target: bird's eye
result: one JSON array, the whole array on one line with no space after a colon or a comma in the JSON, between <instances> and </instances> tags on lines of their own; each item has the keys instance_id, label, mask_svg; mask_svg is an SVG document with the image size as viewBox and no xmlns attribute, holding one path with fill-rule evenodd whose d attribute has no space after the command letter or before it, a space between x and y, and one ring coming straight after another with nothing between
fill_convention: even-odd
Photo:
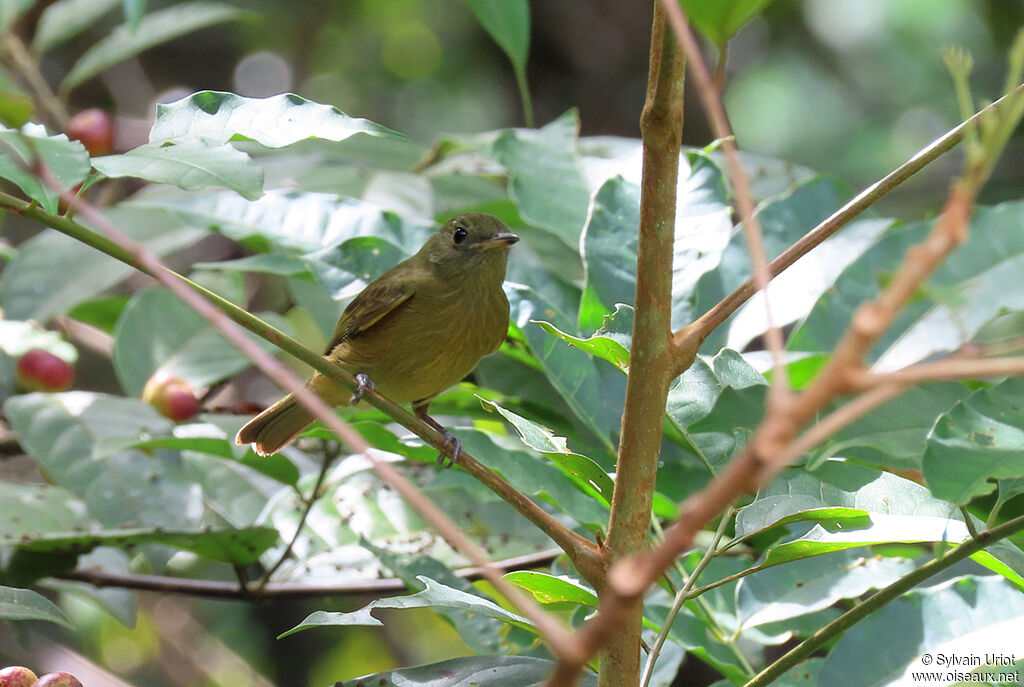
<instances>
[{"instance_id":1,"label":"bird's eye","mask_svg":"<svg viewBox=\"0 0 1024 687\"><path fill-rule=\"evenodd\" d=\"M468 235L466 229L458 225L453 232L453 241L458 244L464 241Z\"/></svg>"}]
</instances>

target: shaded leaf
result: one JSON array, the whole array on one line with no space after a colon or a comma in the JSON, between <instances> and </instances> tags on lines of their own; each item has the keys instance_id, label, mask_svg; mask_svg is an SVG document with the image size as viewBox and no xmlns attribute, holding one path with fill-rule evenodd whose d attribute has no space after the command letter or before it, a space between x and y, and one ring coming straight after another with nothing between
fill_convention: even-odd
<instances>
[{"instance_id":1,"label":"shaded leaf","mask_svg":"<svg viewBox=\"0 0 1024 687\"><path fill-rule=\"evenodd\" d=\"M41 595L31 590L4 586L0 586L0 618L11 621L28 620L42 620L55 623L75 631L74 626L58 607Z\"/></svg>"},{"instance_id":2,"label":"shaded leaf","mask_svg":"<svg viewBox=\"0 0 1024 687\"><path fill-rule=\"evenodd\" d=\"M58 0L45 9L40 18L32 43L33 50L37 53L44 53L82 32L116 7L122 4L123 0Z\"/></svg>"},{"instance_id":3,"label":"shaded leaf","mask_svg":"<svg viewBox=\"0 0 1024 687\"><path fill-rule=\"evenodd\" d=\"M475 656L452 659L437 663L367 675L352 680L336 683L335 687L364 687L370 684L389 684L428 687L543 687L556 664L550 660L525 656ZM597 681L593 674L587 673L582 676L579 683L584 687L596 687Z\"/></svg>"},{"instance_id":4,"label":"shaded leaf","mask_svg":"<svg viewBox=\"0 0 1024 687\"><path fill-rule=\"evenodd\" d=\"M64 313L75 305L92 298L121 281L133 272L132 268L82 243L53 230L47 230L20 245L17 257L4 269L1 284L6 317L14 319L30 319L45 321L55 315ZM108 210L105 215L119 228L159 257L193 244L205 235L205 231L186 224L184 219L167 211L120 207Z\"/></svg>"},{"instance_id":5,"label":"shaded leaf","mask_svg":"<svg viewBox=\"0 0 1024 687\"><path fill-rule=\"evenodd\" d=\"M529 6L526 0L466 0L480 23L508 56L517 71L525 70L529 48L530 36L530 17Z\"/></svg>"},{"instance_id":6,"label":"shaded leaf","mask_svg":"<svg viewBox=\"0 0 1024 687\"><path fill-rule=\"evenodd\" d=\"M269 527L253 527L242 529L216 529L206 528L199 530L132 529L96 530L79 533L52 533L39 536L23 537L18 543L20 548L35 552L52 553L62 552L85 553L97 547L108 546L129 549L144 544L160 544L191 552L211 560L237 565L249 565L256 562L261 554L272 546L279 538L277 530Z\"/></svg>"},{"instance_id":7,"label":"shaded leaf","mask_svg":"<svg viewBox=\"0 0 1024 687\"><path fill-rule=\"evenodd\" d=\"M152 47L196 30L227 21L251 17L250 13L231 5L203 0L182 3L150 13L141 19L136 27L126 24L116 27L110 35L96 43L78 59L60 85L60 90L66 92L95 76L104 70Z\"/></svg>"},{"instance_id":8,"label":"shaded leaf","mask_svg":"<svg viewBox=\"0 0 1024 687\"><path fill-rule=\"evenodd\" d=\"M145 144L123 154L106 156L93 159L93 166L108 177L135 177L158 183L169 183L186 190L198 190L213 186L222 186L235 191L246 198L255 199L263 193L263 170L252 163L248 155L227 144L210 145L202 141L184 141L176 144Z\"/></svg>"},{"instance_id":9,"label":"shaded leaf","mask_svg":"<svg viewBox=\"0 0 1024 687\"><path fill-rule=\"evenodd\" d=\"M773 0L722 0L715 2L706 2L702 0L679 0L686 12L688 19L710 40L717 45L721 46L729 40L746 24L756 17Z\"/></svg>"},{"instance_id":10,"label":"shaded leaf","mask_svg":"<svg viewBox=\"0 0 1024 687\"><path fill-rule=\"evenodd\" d=\"M965 506L974 497L990 493L995 487L994 480L1024 477L1024 378L1009 379L990 389L983 389L960 401L938 419L928 439L922 462L922 469L926 482L936 496Z\"/></svg>"},{"instance_id":11,"label":"shaded leaf","mask_svg":"<svg viewBox=\"0 0 1024 687\"><path fill-rule=\"evenodd\" d=\"M582 173L576 149L576 137L579 125L577 112L573 109L539 130L511 130L503 133L493 142L493 153L508 172L511 182L511 194L523 218L529 222L552 231L571 247L576 247L587 216L590 194Z\"/></svg>"},{"instance_id":12,"label":"shaded leaf","mask_svg":"<svg viewBox=\"0 0 1024 687\"><path fill-rule=\"evenodd\" d=\"M826 658L820 674L820 683L836 687L867 687L887 685L916 685L921 683L911 673L940 669L941 663L931 666L931 659L941 656L965 659L982 653L1010 656L1019 650L1019 639L1024 631L1024 596L1000 578L986 578L966 576L927 588L915 589L886 605L846 631ZM931 654L927 663L921 660L924 654ZM983 670L1001 670L996 665ZM966 673L970 666L961 669Z\"/></svg>"}]
</instances>

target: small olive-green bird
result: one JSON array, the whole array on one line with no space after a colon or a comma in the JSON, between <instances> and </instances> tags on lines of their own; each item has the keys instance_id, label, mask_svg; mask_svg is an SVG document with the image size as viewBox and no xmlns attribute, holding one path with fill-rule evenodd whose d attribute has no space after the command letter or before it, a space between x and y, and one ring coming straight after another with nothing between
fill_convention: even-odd
<instances>
[{"instance_id":1,"label":"small olive-green bird","mask_svg":"<svg viewBox=\"0 0 1024 687\"><path fill-rule=\"evenodd\" d=\"M349 399L344 388L317 372L306 385L331 404L357 403L365 391L372 388L398 403L411 402L415 414L445 435L448 452L454 463L462 449L459 440L427 414L429 404L437 395L469 374L483 356L496 350L507 333L510 306L502 289L510 246L519 240L499 218L485 213L465 213L449 219L426 242L416 254L375 278L344 310L324 355L356 376L359 386ZM310 412L289 394L251 420L236 434L237 444L252 444L258 455L269 455L279 451L314 420Z\"/></svg>"}]
</instances>

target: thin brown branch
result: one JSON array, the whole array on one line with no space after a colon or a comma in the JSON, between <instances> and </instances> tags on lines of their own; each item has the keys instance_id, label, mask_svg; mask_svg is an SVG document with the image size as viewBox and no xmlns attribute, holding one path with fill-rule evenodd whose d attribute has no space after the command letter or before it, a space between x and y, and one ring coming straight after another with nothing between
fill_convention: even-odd
<instances>
[{"instance_id":1,"label":"thin brown branch","mask_svg":"<svg viewBox=\"0 0 1024 687\"><path fill-rule=\"evenodd\" d=\"M984 116L991 113L1008 98L1024 92L1024 86L1017 88L1013 93L978 111L974 115L923 148L894 170L861 192L842 207L806 234L766 266L771 277L777 276L841 228L922 169L961 142L968 127L976 124ZM677 346L684 347L687 340L695 339L700 343L758 291L754 278L749 278L693 323L676 331L674 337Z\"/></svg>"},{"instance_id":2,"label":"thin brown branch","mask_svg":"<svg viewBox=\"0 0 1024 687\"><path fill-rule=\"evenodd\" d=\"M514 607L534 624L542 638L555 655L575 658L576 649L563 625L539 606L533 599L503 579L499 571L491 567L485 552L467 537L451 519L403 475L387 462L379 460L361 435L338 417L327 403L303 384L290 370L254 342L218 308L172 275L158 258L122 232L93 206L62 187L44 166L38 165L37 174L48 186L61 195L61 199L115 242L124 248L160 282L206 319L274 381L290 393L355 452L360 453L371 463L377 473L429 522L449 544L482 570L485 576Z\"/></svg>"},{"instance_id":3,"label":"thin brown branch","mask_svg":"<svg viewBox=\"0 0 1024 687\"><path fill-rule=\"evenodd\" d=\"M762 232L756 215L748 178L743 168L728 119L713 77L710 73L695 39L688 26L685 14L677 0L661 0L678 41L684 50L690 71L695 80L702 103L716 137L721 141L746 241L756 289L765 293L765 314L768 327L765 340L773 361L773 378L772 392L774 397L784 399L788 388L788 377L783 359L784 341L781 330L773 325L767 289L772 276L768 270Z\"/></svg>"},{"instance_id":4,"label":"thin brown branch","mask_svg":"<svg viewBox=\"0 0 1024 687\"><path fill-rule=\"evenodd\" d=\"M95 568L80 568L57 575L58 578L89 584L98 588L117 588L160 592L170 594L182 594L195 597L240 600L285 598L290 599L393 594L397 594L408 590L405 582L397 577L338 584L268 583L258 590L244 588L236 582L189 579L166 576L112 573ZM559 549L540 552L493 562L490 567L502 571L531 569L548 564L563 552ZM481 579L484 575L480 567L468 567L453 571L456 576L469 580Z\"/></svg>"}]
</instances>

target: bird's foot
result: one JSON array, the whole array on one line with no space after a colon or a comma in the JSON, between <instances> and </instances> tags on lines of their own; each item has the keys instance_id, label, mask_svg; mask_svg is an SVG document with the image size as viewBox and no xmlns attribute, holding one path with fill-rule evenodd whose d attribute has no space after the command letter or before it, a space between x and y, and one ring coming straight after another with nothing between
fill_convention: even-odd
<instances>
[{"instance_id":1,"label":"bird's foot","mask_svg":"<svg viewBox=\"0 0 1024 687\"><path fill-rule=\"evenodd\" d=\"M357 405L361 400L366 392L372 392L375 388L375 386L371 379L364 373L357 373L355 377L357 384L349 401L349 405Z\"/></svg>"},{"instance_id":2,"label":"bird's foot","mask_svg":"<svg viewBox=\"0 0 1024 687\"><path fill-rule=\"evenodd\" d=\"M441 432L444 438L444 448L439 454L437 461L437 466L445 468L454 466L458 461L463 449L461 440L448 430L442 428Z\"/></svg>"}]
</instances>

